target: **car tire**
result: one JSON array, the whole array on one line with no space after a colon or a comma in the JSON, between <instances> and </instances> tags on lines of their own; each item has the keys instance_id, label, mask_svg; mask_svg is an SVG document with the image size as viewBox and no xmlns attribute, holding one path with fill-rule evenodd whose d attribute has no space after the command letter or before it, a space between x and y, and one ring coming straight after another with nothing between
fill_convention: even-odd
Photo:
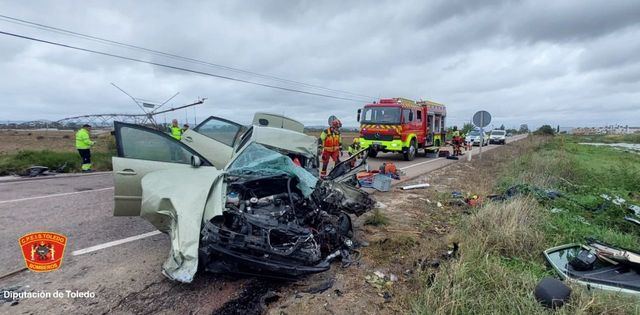
<instances>
[{"instance_id":1,"label":"car tire","mask_svg":"<svg viewBox=\"0 0 640 315\"><path fill-rule=\"evenodd\" d=\"M412 139L410 143L410 145L407 149L403 154L406 161L410 161L414 160L417 152L417 147L415 139Z\"/></svg>"}]
</instances>

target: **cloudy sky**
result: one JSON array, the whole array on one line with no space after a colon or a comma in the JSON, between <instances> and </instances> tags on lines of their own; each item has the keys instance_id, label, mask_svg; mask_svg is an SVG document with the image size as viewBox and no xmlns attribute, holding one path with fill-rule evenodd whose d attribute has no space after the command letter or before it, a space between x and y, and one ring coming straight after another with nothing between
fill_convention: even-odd
<instances>
[{"instance_id":1,"label":"cloudy sky","mask_svg":"<svg viewBox=\"0 0 640 315\"><path fill-rule=\"evenodd\" d=\"M20 39L0 34L0 120L60 119L68 116L97 113L136 113L140 111L127 97L109 83L115 83L137 98L159 101L181 92L170 104L177 107L205 96L209 99L195 110L198 121L211 114L247 123L255 111L283 113L310 125L325 124L328 115L335 114L347 125L355 125L355 111L368 101L383 97L402 97L434 100L448 105L450 125L468 121L475 111L485 109L492 113L495 125L518 126L522 123L537 126L544 123L565 126L616 124L640 125L640 1L422 1L281 1L0 1L0 14L6 16L230 67L322 87L323 89L167 57L18 24L0 17L0 31L18 34L204 72L293 89L354 99L340 100L268 88L92 54ZM193 121L195 112L191 109L166 116Z\"/></svg>"}]
</instances>

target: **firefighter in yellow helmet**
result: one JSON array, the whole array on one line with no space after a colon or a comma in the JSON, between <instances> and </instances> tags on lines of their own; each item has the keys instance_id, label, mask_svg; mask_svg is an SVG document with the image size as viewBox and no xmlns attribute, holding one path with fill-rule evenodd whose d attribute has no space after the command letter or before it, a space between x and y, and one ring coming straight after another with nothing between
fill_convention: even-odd
<instances>
[{"instance_id":1,"label":"firefighter in yellow helmet","mask_svg":"<svg viewBox=\"0 0 640 315\"><path fill-rule=\"evenodd\" d=\"M85 124L77 131L75 135L76 139L76 148L80 155L82 160L82 164L81 169L83 173L93 172L92 168L91 159L91 152L90 150L93 145L95 145L95 142L91 140L90 135L91 125Z\"/></svg>"},{"instance_id":2,"label":"firefighter in yellow helmet","mask_svg":"<svg viewBox=\"0 0 640 315\"><path fill-rule=\"evenodd\" d=\"M320 136L320 141L322 145L322 153L321 157L322 161L322 169L320 173L321 178L327 176L327 170L328 164L330 159L333 159L335 164L340 162L341 149L342 141L340 131L342 125L339 119L335 118L330 123L330 127L323 131Z\"/></svg>"},{"instance_id":3,"label":"firefighter in yellow helmet","mask_svg":"<svg viewBox=\"0 0 640 315\"><path fill-rule=\"evenodd\" d=\"M178 121L177 119L173 119L172 122L172 123L169 127L170 135L177 140L181 140L183 129L179 126Z\"/></svg>"}]
</instances>

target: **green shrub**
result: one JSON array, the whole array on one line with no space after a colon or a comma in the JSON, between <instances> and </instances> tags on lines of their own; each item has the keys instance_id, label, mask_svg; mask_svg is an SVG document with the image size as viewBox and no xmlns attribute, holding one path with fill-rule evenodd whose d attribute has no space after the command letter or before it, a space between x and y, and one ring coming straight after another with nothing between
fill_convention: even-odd
<instances>
[{"instance_id":1,"label":"green shrub","mask_svg":"<svg viewBox=\"0 0 640 315\"><path fill-rule=\"evenodd\" d=\"M54 171L59 169L63 172L79 172L81 169L81 160L78 152L57 152L46 150L40 151L20 151L15 154L4 154L0 155L0 176L23 173L26 169L32 166L44 166ZM92 162L94 170L103 171L107 171L112 170L111 159L112 154L99 152L97 153L92 153Z\"/></svg>"},{"instance_id":2,"label":"green shrub","mask_svg":"<svg viewBox=\"0 0 640 315\"><path fill-rule=\"evenodd\" d=\"M376 208L369 217L367 217L364 223L366 225L379 226L383 226L388 224L389 223L389 219L379 210L381 209Z\"/></svg>"}]
</instances>

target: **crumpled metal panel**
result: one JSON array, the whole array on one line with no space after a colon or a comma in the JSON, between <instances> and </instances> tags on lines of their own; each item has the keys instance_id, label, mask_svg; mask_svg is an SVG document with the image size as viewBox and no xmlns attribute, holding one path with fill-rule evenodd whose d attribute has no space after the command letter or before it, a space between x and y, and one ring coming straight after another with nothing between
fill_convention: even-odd
<instances>
[{"instance_id":1,"label":"crumpled metal panel","mask_svg":"<svg viewBox=\"0 0 640 315\"><path fill-rule=\"evenodd\" d=\"M183 169L163 170L150 173L143 177L141 182L142 192L141 216L147 220L159 230L170 235L171 241L171 248L169 256L163 265L163 274L173 280L184 282L191 282L197 270L200 229L206 202L209 198L214 183L222 177L223 172L212 167L191 168L188 172ZM212 200L222 200L222 198L212 198Z\"/></svg>"}]
</instances>

